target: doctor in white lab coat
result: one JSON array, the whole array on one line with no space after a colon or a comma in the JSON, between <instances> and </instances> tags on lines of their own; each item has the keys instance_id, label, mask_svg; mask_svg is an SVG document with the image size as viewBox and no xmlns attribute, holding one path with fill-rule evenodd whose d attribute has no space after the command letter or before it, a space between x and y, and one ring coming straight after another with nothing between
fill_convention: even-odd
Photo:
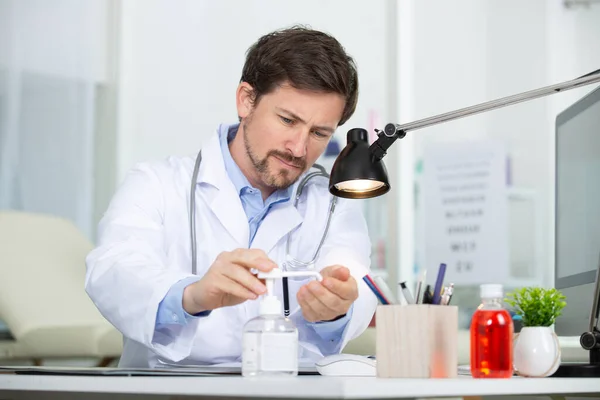
<instances>
[{"instance_id":1,"label":"doctor in white lab coat","mask_svg":"<svg viewBox=\"0 0 600 400\"><path fill-rule=\"evenodd\" d=\"M202 146L199 172L192 192L191 183L196 156L171 157L162 162L137 164L128 174L116 193L100 223L98 245L87 257L86 291L100 311L124 336L124 349L119 365L123 367L154 367L161 363L211 364L240 361L243 325L257 315L260 297L267 290L252 270L267 271L284 263L288 236L291 257L308 261L319 245L327 220L331 198L326 178L311 178L296 208L292 200L300 180L324 151L335 130L351 116L356 106L358 91L357 73L352 60L334 38L321 32L300 28L292 28L265 35L249 49L235 98L240 122L221 126ZM367 327L378 303L361 278L369 272L371 244L358 200L338 199L326 239L315 264L325 279L320 283L312 279L289 280L290 310L301 309L291 316L298 328L301 360L316 360L323 356L340 352L348 341L360 335ZM190 230L190 196L196 196L197 274L192 274ZM280 280L275 291L281 300L283 290Z\"/></svg>"}]
</instances>

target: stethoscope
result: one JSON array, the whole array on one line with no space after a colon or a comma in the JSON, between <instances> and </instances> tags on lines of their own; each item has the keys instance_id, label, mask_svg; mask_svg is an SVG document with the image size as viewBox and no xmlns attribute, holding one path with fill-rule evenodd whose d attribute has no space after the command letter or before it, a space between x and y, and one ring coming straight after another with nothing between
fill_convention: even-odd
<instances>
[{"instance_id":1,"label":"stethoscope","mask_svg":"<svg viewBox=\"0 0 600 400\"><path fill-rule=\"evenodd\" d=\"M330 203L326 225L320 241L311 259L307 262L296 259L290 255L290 242L291 232L287 235L285 260L282 266L282 270L309 270L314 269L316 260L327 235L331 220L337 200L337 196L332 196ZM190 200L190 222L192 269L192 274L197 275L197 255L196 232L195 213L196 209L195 204L195 192L197 185L197 178L202 157L200 151L197 155L191 181ZM312 165L317 171L310 172L301 180L296 191L294 202L294 207L296 207L304 189L309 180L316 177L323 177L329 179L329 174L326 172L325 168L318 164ZM282 278L284 303L284 314L286 317L290 315L288 281L288 277Z\"/></svg>"}]
</instances>

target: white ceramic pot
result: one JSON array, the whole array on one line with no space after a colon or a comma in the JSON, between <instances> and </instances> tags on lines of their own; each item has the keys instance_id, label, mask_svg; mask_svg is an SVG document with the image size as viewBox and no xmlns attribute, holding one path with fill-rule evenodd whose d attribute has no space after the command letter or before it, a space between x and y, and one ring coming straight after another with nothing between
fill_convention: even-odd
<instances>
[{"instance_id":1,"label":"white ceramic pot","mask_svg":"<svg viewBox=\"0 0 600 400\"><path fill-rule=\"evenodd\" d=\"M553 374L560 365L561 353L560 345L557 337L550 327L525 327L514 337L514 360L513 360L515 371L518 375L529 377L545 377Z\"/></svg>"}]
</instances>

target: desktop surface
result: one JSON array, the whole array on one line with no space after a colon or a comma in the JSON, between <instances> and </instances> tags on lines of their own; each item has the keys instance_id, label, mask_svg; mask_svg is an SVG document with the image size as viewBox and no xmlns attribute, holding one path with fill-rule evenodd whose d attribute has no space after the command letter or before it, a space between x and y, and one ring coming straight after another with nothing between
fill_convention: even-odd
<instances>
[{"instance_id":1,"label":"desktop surface","mask_svg":"<svg viewBox=\"0 0 600 400\"><path fill-rule=\"evenodd\" d=\"M583 379L573 378L525 378L515 377L508 379L475 379L465 376L453 379L388 379L372 377L340 377L306 376L271 378L246 378L239 376L201 377L113 377L25 375L0 374L0 399L9 394L20 393L18 398L26 398L23 392L30 392L34 398L42 393L79 393L82 399L92 393L96 394L95 398L114 398L115 394L138 396L146 395L211 397L224 396L231 398L258 398L347 399L448 397L505 395L504 396L579 394L587 395L600 393L600 378Z\"/></svg>"}]
</instances>

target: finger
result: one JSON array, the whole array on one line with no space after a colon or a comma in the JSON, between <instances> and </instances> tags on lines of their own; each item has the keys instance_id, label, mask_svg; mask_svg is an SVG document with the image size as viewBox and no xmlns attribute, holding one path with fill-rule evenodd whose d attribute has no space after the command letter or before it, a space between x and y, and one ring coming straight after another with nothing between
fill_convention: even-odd
<instances>
[{"instance_id":1,"label":"finger","mask_svg":"<svg viewBox=\"0 0 600 400\"><path fill-rule=\"evenodd\" d=\"M305 287L301 287L297 294L297 298L298 304L302 310L302 314L305 320L309 322L317 322L319 319L318 315L316 311L312 309L311 305L306 301L305 292L307 291Z\"/></svg>"},{"instance_id":2,"label":"finger","mask_svg":"<svg viewBox=\"0 0 600 400\"><path fill-rule=\"evenodd\" d=\"M252 274L249 270L237 264L231 263L227 263L224 267L222 271L223 275L254 293L258 295L263 295L266 291L266 286L258 279L256 275Z\"/></svg>"},{"instance_id":3,"label":"finger","mask_svg":"<svg viewBox=\"0 0 600 400\"><path fill-rule=\"evenodd\" d=\"M357 299L358 295L358 288L355 280L351 275L348 280L344 281L339 280L335 278L328 277L323 279L322 284L324 287L344 300L348 300L353 301Z\"/></svg>"},{"instance_id":4,"label":"finger","mask_svg":"<svg viewBox=\"0 0 600 400\"><path fill-rule=\"evenodd\" d=\"M324 320L331 319L333 314L335 314L335 312L329 309L320 301L315 297L311 291L304 287L300 295L303 301L308 307L312 312L311 314L316 314L316 320Z\"/></svg>"},{"instance_id":5,"label":"finger","mask_svg":"<svg viewBox=\"0 0 600 400\"><path fill-rule=\"evenodd\" d=\"M335 294L318 282L314 281L306 285L309 292L327 309L332 313L334 313L338 315L343 314L346 310L346 305L347 301L342 299L336 294Z\"/></svg>"},{"instance_id":6,"label":"finger","mask_svg":"<svg viewBox=\"0 0 600 400\"><path fill-rule=\"evenodd\" d=\"M321 272L322 277L331 277L342 281L346 281L351 277L349 269L343 266L339 265L335 265L324 268Z\"/></svg>"},{"instance_id":7,"label":"finger","mask_svg":"<svg viewBox=\"0 0 600 400\"><path fill-rule=\"evenodd\" d=\"M224 276L220 283L219 288L222 292L238 298L249 300L254 300L258 298L257 294L249 290L237 282L225 276Z\"/></svg>"},{"instance_id":8,"label":"finger","mask_svg":"<svg viewBox=\"0 0 600 400\"><path fill-rule=\"evenodd\" d=\"M257 249L237 249L230 253L229 261L242 266L248 269L252 269L253 268L263 272L268 272L277 267L277 264L269 258L264 251Z\"/></svg>"}]
</instances>

